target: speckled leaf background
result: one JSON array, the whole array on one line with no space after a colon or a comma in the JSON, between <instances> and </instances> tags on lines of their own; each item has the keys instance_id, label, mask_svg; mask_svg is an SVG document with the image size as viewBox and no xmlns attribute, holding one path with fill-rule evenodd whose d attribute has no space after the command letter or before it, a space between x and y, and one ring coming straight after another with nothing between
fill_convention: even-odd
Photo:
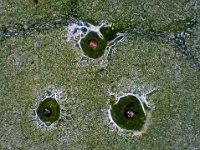
<instances>
[{"instance_id":1,"label":"speckled leaf background","mask_svg":"<svg viewBox=\"0 0 200 150\"><path fill-rule=\"evenodd\" d=\"M27 149L39 150L44 149L53 150L57 149L84 150L120 150L143 149L148 150L179 149L196 150L200 149L200 33L200 0L194 0L151 0L95 0L91 1L87 0L39 0L37 4L30 0L0 0L0 149ZM116 93L128 92L133 85L137 85L143 93L153 87L155 91L148 96L151 112L150 123L146 132L140 136L134 137L128 135L124 136L109 126L108 117L103 110L109 109L109 89L114 86ZM114 46L112 55L105 59L102 66L102 61L83 59L81 49L76 46L76 40L67 43L66 38L68 33L67 26L75 20L81 20L98 26L105 20L125 34L125 39ZM48 127L39 123L35 116L35 111L47 92L56 92L61 109L60 119L54 126Z\"/></svg>"}]
</instances>

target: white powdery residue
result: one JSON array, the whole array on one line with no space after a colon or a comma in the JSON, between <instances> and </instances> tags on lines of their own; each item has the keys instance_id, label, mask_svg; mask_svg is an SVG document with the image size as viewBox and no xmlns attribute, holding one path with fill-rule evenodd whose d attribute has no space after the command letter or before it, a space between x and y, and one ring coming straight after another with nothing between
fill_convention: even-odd
<instances>
[{"instance_id":1,"label":"white powdery residue","mask_svg":"<svg viewBox=\"0 0 200 150\"><path fill-rule=\"evenodd\" d=\"M120 33L116 36L118 37L112 41L109 45L108 47L108 51L107 56L111 55L113 52L113 47L118 43L124 41L126 36L124 35L126 34Z\"/></svg>"},{"instance_id":2,"label":"white powdery residue","mask_svg":"<svg viewBox=\"0 0 200 150\"><path fill-rule=\"evenodd\" d=\"M46 92L45 95L45 99L51 97L57 99L55 100L60 100L61 99L63 94L63 90L59 89L57 89L54 85L50 85L47 89L48 92ZM50 92L50 96L49 93L47 93Z\"/></svg>"},{"instance_id":3,"label":"white powdery residue","mask_svg":"<svg viewBox=\"0 0 200 150\"><path fill-rule=\"evenodd\" d=\"M150 86L152 87L150 87L146 90L142 92L141 91L140 86L136 85L133 85L127 92L123 91L125 92L116 93L111 90L111 88L108 89L109 95L114 96L115 96L116 102L117 104L121 98L124 97L131 95L135 97L142 103L146 104L146 106L149 106L149 103L147 99L147 96L157 90L155 89L157 88Z\"/></svg>"},{"instance_id":4,"label":"white powdery residue","mask_svg":"<svg viewBox=\"0 0 200 150\"><path fill-rule=\"evenodd\" d=\"M100 26L95 26L89 23L84 22L80 20L81 21L77 21L74 23L72 23L66 27L68 31L67 39L66 42L68 42L72 40L75 40L78 36L79 38L79 44L81 39L81 38L85 37L88 33L92 31L92 32L96 32L99 36L100 37L103 39L103 36L100 31L100 28L110 26L107 22L102 22ZM85 32L82 30L86 29L87 31Z\"/></svg>"},{"instance_id":5,"label":"white powdery residue","mask_svg":"<svg viewBox=\"0 0 200 150\"><path fill-rule=\"evenodd\" d=\"M76 25L78 24L73 23L68 26L67 27L68 32L67 37L66 43L67 42L74 40L78 37L81 36L82 32L80 26Z\"/></svg>"},{"instance_id":6,"label":"white powdery residue","mask_svg":"<svg viewBox=\"0 0 200 150\"><path fill-rule=\"evenodd\" d=\"M180 37L185 38L189 36L189 33L183 31L181 32L180 33Z\"/></svg>"}]
</instances>

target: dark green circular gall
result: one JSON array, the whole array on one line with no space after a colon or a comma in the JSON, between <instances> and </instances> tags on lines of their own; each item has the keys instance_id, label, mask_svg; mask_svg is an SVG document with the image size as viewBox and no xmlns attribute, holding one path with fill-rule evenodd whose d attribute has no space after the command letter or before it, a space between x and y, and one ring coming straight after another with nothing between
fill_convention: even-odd
<instances>
[{"instance_id":1,"label":"dark green circular gall","mask_svg":"<svg viewBox=\"0 0 200 150\"><path fill-rule=\"evenodd\" d=\"M95 59L100 57L104 54L107 44L107 42L103 39L100 37L99 36L96 32L89 32L80 42L80 44L84 54L89 57Z\"/></svg>"},{"instance_id":2,"label":"dark green circular gall","mask_svg":"<svg viewBox=\"0 0 200 150\"><path fill-rule=\"evenodd\" d=\"M46 99L42 101L39 105L37 109L37 114L40 119L40 120L49 125L58 120L60 116L60 107L57 101L53 98L46 98Z\"/></svg>"},{"instance_id":3,"label":"dark green circular gall","mask_svg":"<svg viewBox=\"0 0 200 150\"><path fill-rule=\"evenodd\" d=\"M143 110L142 106L140 102L136 97L132 95L130 95L120 98L117 104L114 104L112 105L111 114L112 117L114 122L120 127L124 129L131 130L141 130L145 122L146 118L146 116Z\"/></svg>"}]
</instances>

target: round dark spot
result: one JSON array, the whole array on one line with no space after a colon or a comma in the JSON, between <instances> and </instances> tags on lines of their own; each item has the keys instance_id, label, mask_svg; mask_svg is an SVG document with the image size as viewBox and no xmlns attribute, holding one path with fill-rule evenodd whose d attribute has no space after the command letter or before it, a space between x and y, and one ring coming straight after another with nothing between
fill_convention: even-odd
<instances>
[{"instance_id":1,"label":"round dark spot","mask_svg":"<svg viewBox=\"0 0 200 150\"><path fill-rule=\"evenodd\" d=\"M94 50L97 49L98 45L98 42L94 39L92 39L88 41L88 46Z\"/></svg>"},{"instance_id":2,"label":"round dark spot","mask_svg":"<svg viewBox=\"0 0 200 150\"><path fill-rule=\"evenodd\" d=\"M136 114L135 113L132 109L126 109L124 113L124 116L128 119L134 118Z\"/></svg>"},{"instance_id":3,"label":"round dark spot","mask_svg":"<svg viewBox=\"0 0 200 150\"><path fill-rule=\"evenodd\" d=\"M51 109L47 108L45 108L43 112L46 117L49 117L52 113Z\"/></svg>"},{"instance_id":4,"label":"round dark spot","mask_svg":"<svg viewBox=\"0 0 200 150\"><path fill-rule=\"evenodd\" d=\"M34 0L32 1L36 4L39 4L40 0Z\"/></svg>"}]
</instances>

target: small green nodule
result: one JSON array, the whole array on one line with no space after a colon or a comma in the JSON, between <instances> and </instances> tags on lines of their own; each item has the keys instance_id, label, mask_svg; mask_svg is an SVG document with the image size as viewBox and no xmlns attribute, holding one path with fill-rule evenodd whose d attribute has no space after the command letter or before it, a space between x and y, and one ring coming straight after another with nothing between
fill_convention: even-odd
<instances>
[{"instance_id":1,"label":"small green nodule","mask_svg":"<svg viewBox=\"0 0 200 150\"><path fill-rule=\"evenodd\" d=\"M111 111L111 115L115 123L120 127L124 129L131 130L138 130L142 129L143 126L145 122L146 118L146 117L141 104L139 100L134 96L133 95L129 95L121 98L120 99L118 103L113 105Z\"/></svg>"},{"instance_id":2,"label":"small green nodule","mask_svg":"<svg viewBox=\"0 0 200 150\"><path fill-rule=\"evenodd\" d=\"M83 38L80 43L82 49L85 55L91 58L95 58L94 59L101 57L104 53L107 45L107 43L104 39L100 38L98 34L95 32L91 32L87 34L86 37Z\"/></svg>"},{"instance_id":3,"label":"small green nodule","mask_svg":"<svg viewBox=\"0 0 200 150\"><path fill-rule=\"evenodd\" d=\"M37 109L37 114L41 121L42 121L48 125L49 125L58 120L60 116L60 107L56 100L53 98L46 98L45 100L40 103Z\"/></svg>"}]
</instances>

